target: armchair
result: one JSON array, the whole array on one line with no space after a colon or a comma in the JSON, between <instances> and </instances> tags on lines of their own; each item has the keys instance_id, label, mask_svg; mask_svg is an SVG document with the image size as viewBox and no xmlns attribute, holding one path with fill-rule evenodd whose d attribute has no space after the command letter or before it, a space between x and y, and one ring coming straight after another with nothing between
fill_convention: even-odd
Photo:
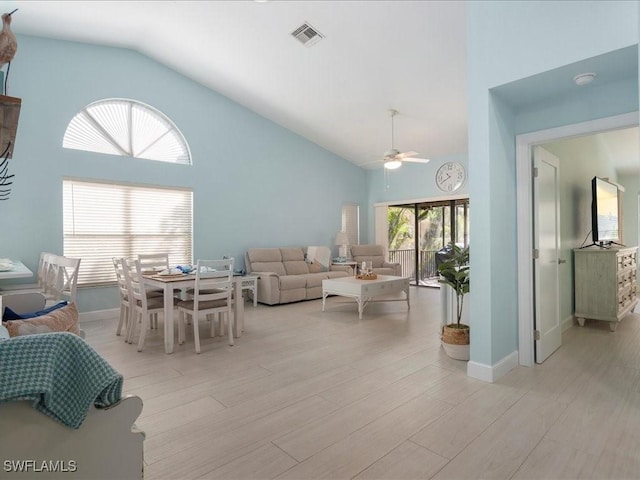
<instances>
[{"instance_id":1,"label":"armchair","mask_svg":"<svg viewBox=\"0 0 640 480\"><path fill-rule=\"evenodd\" d=\"M382 275L402 276L402 267L400 263L391 263L386 261L385 256L385 252L382 245L353 245L350 247L351 255L356 263L359 264L364 261L371 261L374 273Z\"/></svg>"}]
</instances>

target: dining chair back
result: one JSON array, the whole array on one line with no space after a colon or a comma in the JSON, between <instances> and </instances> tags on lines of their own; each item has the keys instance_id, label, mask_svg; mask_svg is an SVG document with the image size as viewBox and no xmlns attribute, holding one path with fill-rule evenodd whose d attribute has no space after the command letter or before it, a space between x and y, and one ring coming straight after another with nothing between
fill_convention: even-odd
<instances>
[{"instance_id":1,"label":"dining chair back","mask_svg":"<svg viewBox=\"0 0 640 480\"><path fill-rule=\"evenodd\" d=\"M137 259L140 263L142 272L144 273L156 271L165 269L169 269L169 253L151 253L149 254L138 254Z\"/></svg>"},{"instance_id":2,"label":"dining chair back","mask_svg":"<svg viewBox=\"0 0 640 480\"><path fill-rule=\"evenodd\" d=\"M114 266L120 298L120 312L119 321L116 332L116 335L120 336L123 325L125 328L125 333L127 332L130 320L131 313L129 292L122 264L123 258L119 258L113 257L112 260Z\"/></svg>"},{"instance_id":3,"label":"dining chair back","mask_svg":"<svg viewBox=\"0 0 640 480\"><path fill-rule=\"evenodd\" d=\"M73 303L77 303L77 288L78 276L81 259L55 255L50 258L48 279L50 280L46 294L51 300L58 301L64 297Z\"/></svg>"},{"instance_id":4,"label":"dining chair back","mask_svg":"<svg viewBox=\"0 0 640 480\"><path fill-rule=\"evenodd\" d=\"M46 293L48 287L47 280L49 274L51 261L55 254L48 252L41 252L38 266L37 277L38 286L42 293Z\"/></svg>"},{"instance_id":5,"label":"dining chair back","mask_svg":"<svg viewBox=\"0 0 640 480\"><path fill-rule=\"evenodd\" d=\"M161 296L149 296L144 283L142 275L142 267L140 261L121 259L120 261L125 279L127 284L128 295L130 299L130 306L132 313L127 331L127 343L132 343L136 325L140 323L140 330L137 349L139 351L143 351L146 334L152 324L152 317L164 312L164 298ZM174 298L172 308L173 308L179 299Z\"/></svg>"},{"instance_id":6,"label":"dining chair back","mask_svg":"<svg viewBox=\"0 0 640 480\"><path fill-rule=\"evenodd\" d=\"M222 315L226 316L229 345L234 345L233 330L231 319L233 300L233 258L217 260L198 260L195 271L195 283L192 299L179 302L177 306L179 314L178 320L179 332L179 343L184 343L184 333L185 315L191 316L194 330L195 353L200 353L199 327L199 317L204 314L211 320L211 336L214 336L215 327L212 314L218 314L218 321L222 322Z\"/></svg>"},{"instance_id":7,"label":"dining chair back","mask_svg":"<svg viewBox=\"0 0 640 480\"><path fill-rule=\"evenodd\" d=\"M140 264L142 274L154 273L158 273L163 270L170 270L169 257L169 253L151 253L149 254L138 254L137 259ZM147 288L147 297L162 296L163 293L161 289ZM176 289L174 291L174 295L179 296L180 291Z\"/></svg>"}]
</instances>

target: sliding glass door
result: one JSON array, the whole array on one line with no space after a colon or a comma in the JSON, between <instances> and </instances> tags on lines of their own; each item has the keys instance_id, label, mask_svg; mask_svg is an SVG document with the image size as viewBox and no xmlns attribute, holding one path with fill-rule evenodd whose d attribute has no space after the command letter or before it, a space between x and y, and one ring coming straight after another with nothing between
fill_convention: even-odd
<instances>
[{"instance_id":1,"label":"sliding glass door","mask_svg":"<svg viewBox=\"0 0 640 480\"><path fill-rule=\"evenodd\" d=\"M403 276L410 276L412 285L439 287L436 259L436 253L452 241L461 246L467 246L469 239L469 199L458 199L454 200L397 205L388 207L388 240L390 261L401 263L403 268Z\"/></svg>"}]
</instances>

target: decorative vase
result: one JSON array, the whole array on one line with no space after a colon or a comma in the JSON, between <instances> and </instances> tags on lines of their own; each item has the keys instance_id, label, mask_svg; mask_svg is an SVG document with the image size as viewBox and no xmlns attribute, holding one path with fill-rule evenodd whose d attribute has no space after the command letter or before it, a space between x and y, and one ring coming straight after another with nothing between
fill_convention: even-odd
<instances>
[{"instance_id":1,"label":"decorative vase","mask_svg":"<svg viewBox=\"0 0 640 480\"><path fill-rule=\"evenodd\" d=\"M451 358L458 360L468 361L470 358L470 344L462 345L448 344L443 341L441 343L444 350L447 355Z\"/></svg>"},{"instance_id":2,"label":"decorative vase","mask_svg":"<svg viewBox=\"0 0 640 480\"><path fill-rule=\"evenodd\" d=\"M460 324L461 328L457 328L457 325L444 325L442 331L441 343L447 355L452 358L459 360L469 360L469 326Z\"/></svg>"}]
</instances>

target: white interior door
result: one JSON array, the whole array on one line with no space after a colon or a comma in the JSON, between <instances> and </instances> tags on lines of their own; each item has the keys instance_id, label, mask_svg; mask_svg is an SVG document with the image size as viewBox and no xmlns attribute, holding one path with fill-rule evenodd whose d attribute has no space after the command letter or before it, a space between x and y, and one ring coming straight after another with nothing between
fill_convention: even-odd
<instances>
[{"instance_id":1,"label":"white interior door","mask_svg":"<svg viewBox=\"0 0 640 480\"><path fill-rule=\"evenodd\" d=\"M537 145L534 149L533 161L535 172L533 183L534 250L534 281L535 313L534 317L535 341L535 361L540 364L561 345L560 303L559 284L560 246L559 159L543 148Z\"/></svg>"}]
</instances>

